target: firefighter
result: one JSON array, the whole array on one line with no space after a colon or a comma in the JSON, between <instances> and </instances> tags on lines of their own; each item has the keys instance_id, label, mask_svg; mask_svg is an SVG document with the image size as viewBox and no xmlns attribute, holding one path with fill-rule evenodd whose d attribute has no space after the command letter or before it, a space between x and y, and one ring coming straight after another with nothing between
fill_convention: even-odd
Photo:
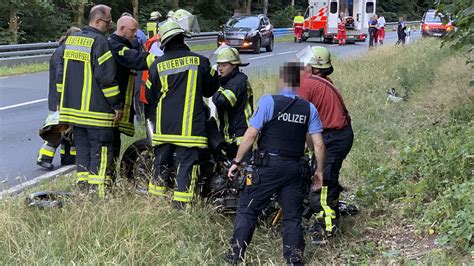
<instances>
[{"instance_id":1,"label":"firefighter","mask_svg":"<svg viewBox=\"0 0 474 266\"><path fill-rule=\"evenodd\" d=\"M89 188L97 192L102 199L105 195L105 185L109 184L113 169L113 147L114 133L122 115L123 104L118 85L115 80L116 72L116 65L105 34L109 29L111 20L111 8L104 5L96 5L91 9L89 17L89 25L85 26L81 32L73 34L67 38L63 57L65 62L60 75L64 74L63 83L58 85L58 91L61 96L59 121L73 126L77 154L76 158L78 187L81 192L85 192Z\"/></svg>"},{"instance_id":2,"label":"firefighter","mask_svg":"<svg viewBox=\"0 0 474 266\"><path fill-rule=\"evenodd\" d=\"M315 233L313 237L313 243L318 244L322 244L326 243L328 237L333 236L336 232L336 226L339 215L337 206L340 193L343 189L339 182L339 172L345 159L352 147L354 135L352 130L350 117L341 95L328 76L333 72L329 50L325 47L315 46L311 48L312 56L308 62L307 71L302 77L300 89L298 91L299 96L313 103L319 112L323 127L323 137L326 148L326 157L324 167L324 174L323 185L320 190L310 192L310 203L311 207L316 214Z\"/></svg>"},{"instance_id":3,"label":"firefighter","mask_svg":"<svg viewBox=\"0 0 474 266\"><path fill-rule=\"evenodd\" d=\"M135 41L135 34L138 28L137 22L133 17L123 16L117 22L117 30L110 36L109 42L113 57L117 65L116 78L119 85L121 98L124 104L122 117L119 123L119 130L117 133L114 144L114 156L116 160L119 156L121 143L120 138L120 133L130 136L134 136L134 117L135 113L134 104L134 94L135 82L137 74L137 70L147 70L149 66L154 62L155 56L138 48L131 43Z\"/></svg>"},{"instance_id":4,"label":"firefighter","mask_svg":"<svg viewBox=\"0 0 474 266\"><path fill-rule=\"evenodd\" d=\"M303 32L303 28L304 18L301 13L302 12L298 12L298 15L294 17L293 23L294 33L294 42L301 42L301 40Z\"/></svg>"},{"instance_id":5,"label":"firefighter","mask_svg":"<svg viewBox=\"0 0 474 266\"><path fill-rule=\"evenodd\" d=\"M72 137L69 130L68 134L61 134L61 137L48 141L46 139L40 150L37 159L37 165L38 165L48 170L53 170L54 166L52 162L57 148L61 146L60 151L61 165L67 165L74 164L76 152L72 139ZM59 41L59 46L52 55L50 59L49 76L48 107L50 114L49 118L56 115L53 114L58 111L59 101L56 88L56 84L61 83L56 80L56 73L60 65L60 61L62 61L62 56L65 46L65 39L71 34L80 31L80 29L76 27L71 27L64 36L61 37ZM46 130L52 130L53 126L58 125L55 123L47 123L52 119L48 119L40 132ZM58 121L55 117L54 121Z\"/></svg>"},{"instance_id":6,"label":"firefighter","mask_svg":"<svg viewBox=\"0 0 474 266\"><path fill-rule=\"evenodd\" d=\"M244 189L241 193L234 225L233 235L230 241L231 249L225 256L225 260L230 263L237 263L243 260L245 251L251 240L259 215L269 202L271 197L276 194L283 213L283 254L288 264L302 264L305 245L302 223L303 201L303 178L300 172L301 159L304 155L306 138L308 132L313 142L318 165L324 165L324 145L321 133L322 127L316 108L311 103L296 96L296 89L299 85L301 68L299 63L286 63L280 73L280 81L281 95L267 95L260 98L258 106L254 115L250 120L250 126L247 130L228 174L229 178L233 177L244 156L252 147L258 135L258 150L254 152L255 156L256 167L251 176L247 176ZM321 186L323 170L317 169L313 180L312 188L317 189Z\"/></svg>"},{"instance_id":7,"label":"firefighter","mask_svg":"<svg viewBox=\"0 0 474 266\"><path fill-rule=\"evenodd\" d=\"M147 29L148 38L153 38L151 37L155 36L158 31L158 25L159 19L161 16L161 14L157 11L155 11L150 14L150 18L146 25Z\"/></svg>"},{"instance_id":8,"label":"firefighter","mask_svg":"<svg viewBox=\"0 0 474 266\"><path fill-rule=\"evenodd\" d=\"M174 206L179 209L183 208L192 200L196 183L196 169L195 163L198 159L199 148L206 148L208 143L205 125L208 113L202 97L210 97L219 89L218 76L215 70L211 68L208 59L191 51L184 41L186 34L177 22L169 20L162 24L159 29L162 43L161 47L164 51L164 55L155 60L149 70L149 77L147 81L146 98L148 103L145 107L146 118L151 120L155 127L153 137L154 155L155 153L153 178L149 184L149 193L158 196L166 196L166 185L170 180L170 171L174 160L176 163L176 187L172 198ZM175 152L176 158L172 159Z\"/></svg>"},{"instance_id":9,"label":"firefighter","mask_svg":"<svg viewBox=\"0 0 474 266\"><path fill-rule=\"evenodd\" d=\"M253 112L253 92L247 76L239 70L239 66L247 66L249 63L241 63L239 53L236 48L225 47L218 53L217 57L218 69L220 74L219 79L221 86L217 92L213 95L212 100L216 107L219 120L220 130L223 134L228 145L226 154L228 158L235 158L238 146L242 139L245 132L249 125L249 120Z\"/></svg>"},{"instance_id":10,"label":"firefighter","mask_svg":"<svg viewBox=\"0 0 474 266\"><path fill-rule=\"evenodd\" d=\"M167 20L175 20L173 19L174 13L174 11L170 10L167 14Z\"/></svg>"}]
</instances>

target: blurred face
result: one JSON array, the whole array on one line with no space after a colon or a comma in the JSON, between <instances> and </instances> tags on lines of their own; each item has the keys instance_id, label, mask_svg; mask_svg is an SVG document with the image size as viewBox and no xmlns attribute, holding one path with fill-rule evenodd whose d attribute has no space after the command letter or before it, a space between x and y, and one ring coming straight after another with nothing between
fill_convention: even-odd
<instances>
[{"instance_id":1,"label":"blurred face","mask_svg":"<svg viewBox=\"0 0 474 266\"><path fill-rule=\"evenodd\" d=\"M108 11L106 17L104 18L98 19L96 23L96 27L99 31L103 33L107 33L109 31L111 22L112 22L111 15L110 11Z\"/></svg>"},{"instance_id":2,"label":"blurred face","mask_svg":"<svg viewBox=\"0 0 474 266\"><path fill-rule=\"evenodd\" d=\"M237 66L230 63L218 63L218 70L221 76L224 77L230 74Z\"/></svg>"},{"instance_id":3,"label":"blurred face","mask_svg":"<svg viewBox=\"0 0 474 266\"><path fill-rule=\"evenodd\" d=\"M122 30L123 32L123 37L129 40L131 40L135 38L137 30L137 24L135 23L130 23L130 25L125 25Z\"/></svg>"}]
</instances>

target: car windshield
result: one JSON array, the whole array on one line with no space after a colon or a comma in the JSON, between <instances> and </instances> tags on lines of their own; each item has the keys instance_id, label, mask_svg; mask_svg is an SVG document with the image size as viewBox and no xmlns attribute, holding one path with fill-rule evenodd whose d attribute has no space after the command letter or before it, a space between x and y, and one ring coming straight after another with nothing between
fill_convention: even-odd
<instances>
[{"instance_id":1,"label":"car windshield","mask_svg":"<svg viewBox=\"0 0 474 266\"><path fill-rule=\"evenodd\" d=\"M437 15L434 13L427 13L425 18L425 22L440 23L442 22L442 15Z\"/></svg>"},{"instance_id":2,"label":"car windshield","mask_svg":"<svg viewBox=\"0 0 474 266\"><path fill-rule=\"evenodd\" d=\"M234 17L236 18L231 18L226 24L227 27L236 28L249 28L254 29L258 27L260 19L256 17Z\"/></svg>"}]
</instances>

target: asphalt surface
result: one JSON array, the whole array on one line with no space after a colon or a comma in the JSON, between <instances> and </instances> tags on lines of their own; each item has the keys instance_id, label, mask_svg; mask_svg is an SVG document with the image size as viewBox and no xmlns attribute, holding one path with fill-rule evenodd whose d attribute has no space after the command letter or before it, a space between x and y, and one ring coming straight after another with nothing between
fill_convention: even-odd
<instances>
[{"instance_id":1,"label":"asphalt surface","mask_svg":"<svg viewBox=\"0 0 474 266\"><path fill-rule=\"evenodd\" d=\"M42 175L48 172L35 165L38 151L43 142L38 135L38 131L41 127L47 114L48 72L43 72L9 77L0 77L0 191ZM337 58L348 58L361 55L368 51L368 40L364 43L349 44L345 46L340 46L333 44L323 44L310 38L309 42L297 43L290 42L284 43L275 43L273 52L269 53L262 49L260 54L253 54L249 52L241 52L241 58L243 62L251 62L248 67L243 68L247 74L257 71L275 72L283 63L295 57L296 52L308 46L320 45L328 47ZM387 32L384 45L393 45L396 40L396 32ZM55 166L59 166L59 151L54 161ZM412 40L420 37L418 32L412 32ZM210 56L212 51L199 52L206 56Z\"/></svg>"}]
</instances>

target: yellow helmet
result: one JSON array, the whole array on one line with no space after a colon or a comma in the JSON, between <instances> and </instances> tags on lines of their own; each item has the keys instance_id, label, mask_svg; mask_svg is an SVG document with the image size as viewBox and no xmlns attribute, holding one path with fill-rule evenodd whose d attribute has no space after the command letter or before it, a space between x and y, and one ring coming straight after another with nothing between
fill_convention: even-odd
<instances>
[{"instance_id":1,"label":"yellow helmet","mask_svg":"<svg viewBox=\"0 0 474 266\"><path fill-rule=\"evenodd\" d=\"M151 13L150 16L150 20L156 20L161 17L161 13L157 12L159 11L155 11Z\"/></svg>"},{"instance_id":2,"label":"yellow helmet","mask_svg":"<svg viewBox=\"0 0 474 266\"><path fill-rule=\"evenodd\" d=\"M217 57L216 63L228 63L240 66L247 66L249 63L242 64L240 58L239 53L237 49L232 47L224 47L218 52Z\"/></svg>"},{"instance_id":3,"label":"yellow helmet","mask_svg":"<svg viewBox=\"0 0 474 266\"><path fill-rule=\"evenodd\" d=\"M193 15L189 12L183 9L179 9L175 11L172 16L174 20L179 21L180 19L187 18L188 18Z\"/></svg>"},{"instance_id":4,"label":"yellow helmet","mask_svg":"<svg viewBox=\"0 0 474 266\"><path fill-rule=\"evenodd\" d=\"M315 68L322 69L330 68L332 66L331 63L331 56L329 51L327 48L319 46L312 46L311 49L312 56L309 60L308 64Z\"/></svg>"},{"instance_id":5,"label":"yellow helmet","mask_svg":"<svg viewBox=\"0 0 474 266\"><path fill-rule=\"evenodd\" d=\"M159 28L159 33L161 40L161 47L165 46L167 42L173 38L173 37L181 34L187 37L189 37L182 28L177 22L172 20L168 20L163 23Z\"/></svg>"}]
</instances>

